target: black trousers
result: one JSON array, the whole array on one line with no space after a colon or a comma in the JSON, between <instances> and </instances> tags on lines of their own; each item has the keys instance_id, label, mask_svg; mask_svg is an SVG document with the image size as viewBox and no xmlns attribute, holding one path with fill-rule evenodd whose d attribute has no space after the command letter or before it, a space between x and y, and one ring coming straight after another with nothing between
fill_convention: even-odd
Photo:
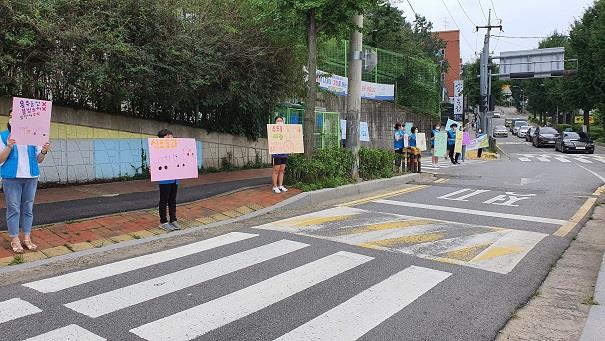
<instances>
[{"instance_id":1,"label":"black trousers","mask_svg":"<svg viewBox=\"0 0 605 341\"><path fill-rule=\"evenodd\" d=\"M449 156L452 163L457 163L460 155L460 153L454 153L455 146L454 145L450 145L449 147L448 145L449 152Z\"/></svg>"},{"instance_id":2,"label":"black trousers","mask_svg":"<svg viewBox=\"0 0 605 341\"><path fill-rule=\"evenodd\" d=\"M178 185L175 183L171 184L159 184L160 194L159 212L160 218L160 222L163 223L169 222L166 215L166 208L168 207L169 214L170 218L170 222L177 221L176 214L176 200Z\"/></svg>"},{"instance_id":3,"label":"black trousers","mask_svg":"<svg viewBox=\"0 0 605 341\"><path fill-rule=\"evenodd\" d=\"M482 148L479 148L477 154L478 158L481 158L482 152Z\"/></svg>"}]
</instances>

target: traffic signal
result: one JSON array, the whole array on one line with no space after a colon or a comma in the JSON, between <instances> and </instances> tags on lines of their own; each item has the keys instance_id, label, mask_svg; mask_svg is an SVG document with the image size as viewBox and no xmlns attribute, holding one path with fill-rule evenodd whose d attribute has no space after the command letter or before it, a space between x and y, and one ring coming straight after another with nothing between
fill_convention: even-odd
<instances>
[{"instance_id":1,"label":"traffic signal","mask_svg":"<svg viewBox=\"0 0 605 341\"><path fill-rule=\"evenodd\" d=\"M493 94L488 97L487 95L481 96L479 96L479 108L480 112L494 111L495 107L495 97Z\"/></svg>"}]
</instances>

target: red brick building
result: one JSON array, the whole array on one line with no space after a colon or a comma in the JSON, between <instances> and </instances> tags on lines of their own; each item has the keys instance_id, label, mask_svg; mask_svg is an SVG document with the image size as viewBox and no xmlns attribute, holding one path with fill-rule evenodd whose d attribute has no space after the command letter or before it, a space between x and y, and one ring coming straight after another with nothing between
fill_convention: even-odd
<instances>
[{"instance_id":1,"label":"red brick building","mask_svg":"<svg viewBox=\"0 0 605 341\"><path fill-rule=\"evenodd\" d=\"M445 82L444 86L447 91L446 98L445 99L453 97L454 89L454 81L460 79L460 69L461 65L460 50L460 32L457 30L449 30L447 31L442 31L436 32L441 40L446 42L444 61L445 59L450 67L445 72Z\"/></svg>"}]
</instances>

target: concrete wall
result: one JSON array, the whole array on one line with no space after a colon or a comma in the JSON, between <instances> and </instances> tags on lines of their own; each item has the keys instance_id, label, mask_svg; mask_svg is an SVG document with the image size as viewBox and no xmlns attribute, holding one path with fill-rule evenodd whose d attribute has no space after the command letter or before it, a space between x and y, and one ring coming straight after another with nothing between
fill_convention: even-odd
<instances>
[{"instance_id":1,"label":"concrete wall","mask_svg":"<svg viewBox=\"0 0 605 341\"><path fill-rule=\"evenodd\" d=\"M432 125L439 122L439 118L435 118L425 114L414 113L392 103L384 101L378 101L362 100L362 104L361 121L368 122L370 142L361 142L361 146L391 150L393 147L393 133L394 124L398 122L412 122L419 127L419 132L425 132L429 138ZM341 113L341 119L345 119L346 115L346 97L337 96L321 93L319 100L318 106L324 107L329 111L333 111Z\"/></svg>"},{"instance_id":2,"label":"concrete wall","mask_svg":"<svg viewBox=\"0 0 605 341\"><path fill-rule=\"evenodd\" d=\"M220 167L223 158L228 158L235 166L242 166L249 162L255 163L257 157L263 162L269 162L266 139L252 141L244 137L218 133L208 133L206 130L179 125L107 114L86 110L78 110L54 105L51 126L51 135L52 149L41 168L40 182L78 183L110 179L133 175L141 170L143 162L142 156L144 151L148 165L147 137L154 137L159 129L168 128L178 137L196 138L198 150L198 166L203 167ZM8 118L6 114L12 105L12 98L0 98L0 127L5 127Z\"/></svg>"}]
</instances>

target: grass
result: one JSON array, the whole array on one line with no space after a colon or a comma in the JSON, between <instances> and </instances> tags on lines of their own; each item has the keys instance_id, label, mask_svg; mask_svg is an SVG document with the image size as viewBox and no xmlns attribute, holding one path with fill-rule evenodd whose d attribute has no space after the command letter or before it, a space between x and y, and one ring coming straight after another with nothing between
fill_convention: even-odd
<instances>
[{"instance_id":1,"label":"grass","mask_svg":"<svg viewBox=\"0 0 605 341\"><path fill-rule=\"evenodd\" d=\"M511 319L515 319L515 320L520 318L517 312L514 312L511 317Z\"/></svg>"},{"instance_id":2,"label":"grass","mask_svg":"<svg viewBox=\"0 0 605 341\"><path fill-rule=\"evenodd\" d=\"M142 237L136 234L132 234L133 239L141 239Z\"/></svg>"},{"instance_id":3,"label":"grass","mask_svg":"<svg viewBox=\"0 0 605 341\"><path fill-rule=\"evenodd\" d=\"M536 297L540 297L541 295L541 290L539 289L535 291L533 295L534 299Z\"/></svg>"},{"instance_id":4,"label":"grass","mask_svg":"<svg viewBox=\"0 0 605 341\"><path fill-rule=\"evenodd\" d=\"M23 256L21 255L15 255L12 261L8 264L9 266L21 264L25 262Z\"/></svg>"},{"instance_id":5,"label":"grass","mask_svg":"<svg viewBox=\"0 0 605 341\"><path fill-rule=\"evenodd\" d=\"M583 299L582 304L589 305L599 305L599 304L594 298L594 296L590 295L588 295Z\"/></svg>"}]
</instances>

